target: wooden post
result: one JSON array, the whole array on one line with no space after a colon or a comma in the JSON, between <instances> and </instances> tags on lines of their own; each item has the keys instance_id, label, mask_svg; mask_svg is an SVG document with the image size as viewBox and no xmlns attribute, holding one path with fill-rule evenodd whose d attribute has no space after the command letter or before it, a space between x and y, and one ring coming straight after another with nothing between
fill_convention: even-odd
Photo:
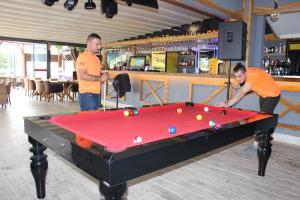
<instances>
[{"instance_id":1,"label":"wooden post","mask_svg":"<svg viewBox=\"0 0 300 200\"><path fill-rule=\"evenodd\" d=\"M248 67L250 64L250 55L251 39L252 23L252 15L254 11L254 0L249 0L248 9L247 26L247 40L246 57L246 66Z\"/></svg>"}]
</instances>

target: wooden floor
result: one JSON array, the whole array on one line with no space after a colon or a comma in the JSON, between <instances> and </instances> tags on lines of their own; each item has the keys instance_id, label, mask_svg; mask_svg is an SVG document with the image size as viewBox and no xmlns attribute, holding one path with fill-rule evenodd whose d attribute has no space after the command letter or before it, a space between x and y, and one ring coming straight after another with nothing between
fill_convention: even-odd
<instances>
[{"instance_id":1,"label":"wooden floor","mask_svg":"<svg viewBox=\"0 0 300 200\"><path fill-rule=\"evenodd\" d=\"M250 139L237 144L197 157L193 159L134 180L129 182L128 200L235 200L300 200L300 147L277 142L273 143L273 152L267 167L266 177L257 177L257 156L244 156L240 154L240 150L250 143ZM12 94L12 105L4 109L0 107L0 200L30 200L35 199L35 185L29 169L30 160L29 145L23 129L23 116L78 111L78 103L58 102L41 102L24 96L24 90L15 90ZM94 200L99 199L98 185L97 181L62 159L49 150L47 150L49 165L46 188L48 200Z\"/></svg>"}]
</instances>

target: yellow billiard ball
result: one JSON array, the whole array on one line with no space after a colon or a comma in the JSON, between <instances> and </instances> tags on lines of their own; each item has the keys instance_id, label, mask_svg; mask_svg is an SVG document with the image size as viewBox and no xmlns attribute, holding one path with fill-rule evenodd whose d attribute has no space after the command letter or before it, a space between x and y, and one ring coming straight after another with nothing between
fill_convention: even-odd
<instances>
[{"instance_id":1,"label":"yellow billiard ball","mask_svg":"<svg viewBox=\"0 0 300 200\"><path fill-rule=\"evenodd\" d=\"M196 117L197 120L202 120L203 118L204 117L200 114L196 115Z\"/></svg>"},{"instance_id":2,"label":"yellow billiard ball","mask_svg":"<svg viewBox=\"0 0 300 200\"><path fill-rule=\"evenodd\" d=\"M123 114L124 114L124 116L128 117L130 114L131 113L127 110L125 110Z\"/></svg>"}]
</instances>

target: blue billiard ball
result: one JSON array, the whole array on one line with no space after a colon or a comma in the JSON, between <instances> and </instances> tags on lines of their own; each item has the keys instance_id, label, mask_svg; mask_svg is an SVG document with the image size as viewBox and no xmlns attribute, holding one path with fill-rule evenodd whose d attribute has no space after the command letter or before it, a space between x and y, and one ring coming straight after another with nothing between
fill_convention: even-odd
<instances>
[{"instance_id":1,"label":"blue billiard ball","mask_svg":"<svg viewBox=\"0 0 300 200\"><path fill-rule=\"evenodd\" d=\"M176 127L170 127L169 130L170 135L171 134L175 134L176 132Z\"/></svg>"}]
</instances>

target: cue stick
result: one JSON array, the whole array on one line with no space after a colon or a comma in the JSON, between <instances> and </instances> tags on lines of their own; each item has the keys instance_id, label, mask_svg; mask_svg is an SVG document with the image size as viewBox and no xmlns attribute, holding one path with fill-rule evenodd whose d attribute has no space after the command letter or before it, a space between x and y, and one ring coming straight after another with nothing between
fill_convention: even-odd
<instances>
[{"instance_id":1,"label":"cue stick","mask_svg":"<svg viewBox=\"0 0 300 200\"><path fill-rule=\"evenodd\" d=\"M103 105L103 110L106 111L106 96L107 84L107 80L105 80L104 83L104 91L103 102L104 100ZM107 73L105 68L104 73L106 77L106 73Z\"/></svg>"}]
</instances>

